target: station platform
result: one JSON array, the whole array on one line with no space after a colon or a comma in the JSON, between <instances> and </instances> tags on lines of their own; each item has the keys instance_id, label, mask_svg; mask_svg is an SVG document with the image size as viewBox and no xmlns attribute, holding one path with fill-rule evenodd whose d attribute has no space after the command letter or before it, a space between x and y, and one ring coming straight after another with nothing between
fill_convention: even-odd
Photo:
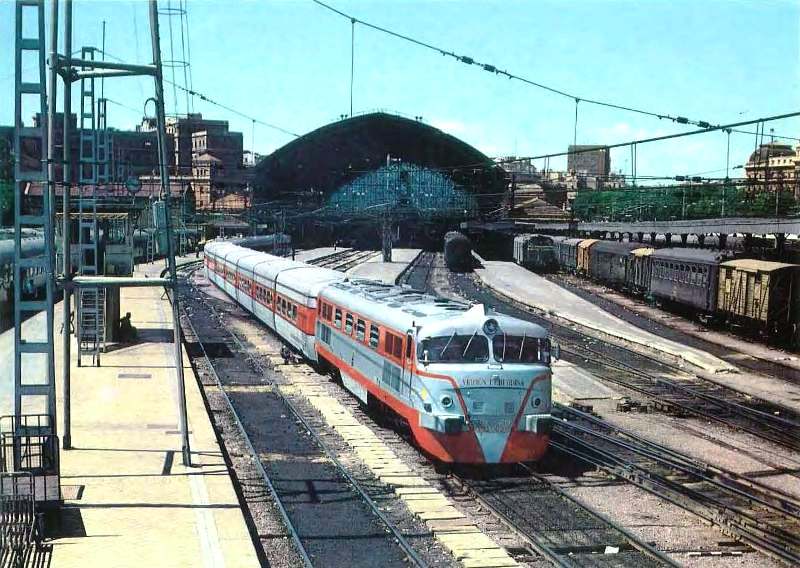
<instances>
[{"instance_id":1,"label":"station platform","mask_svg":"<svg viewBox=\"0 0 800 568\"><path fill-rule=\"evenodd\" d=\"M711 373L736 372L736 367L709 353L658 336L624 321L579 296L512 262L482 260L482 268L475 268L475 273L485 285L510 298L540 311L560 318L581 326L673 356Z\"/></svg>"},{"instance_id":2,"label":"station platform","mask_svg":"<svg viewBox=\"0 0 800 568\"><path fill-rule=\"evenodd\" d=\"M384 262L381 260L371 260L358 265L347 271L349 276L378 280L388 284L395 284L397 280L408 267L421 253L421 249L396 249L392 251L392 262Z\"/></svg>"},{"instance_id":3,"label":"station platform","mask_svg":"<svg viewBox=\"0 0 800 568\"><path fill-rule=\"evenodd\" d=\"M193 467L182 466L172 331L171 307L161 288L122 288L121 295L122 314L129 312L139 335L134 343L109 345L99 367L87 366L77 367L76 344L72 346L71 404L73 449L61 452L61 480L64 505L53 541L52 568L94 565L122 567L161 566L260 566L232 481L203 401L195 375L185 355L183 361ZM62 353L60 332L55 341L59 434L63 433ZM157 277L164 267L163 263L140 265L135 276ZM13 354L13 329L3 334L0 342L4 347L10 335ZM56 306L56 333L61 325L61 306Z\"/></svg>"},{"instance_id":4,"label":"station platform","mask_svg":"<svg viewBox=\"0 0 800 568\"><path fill-rule=\"evenodd\" d=\"M321 259L334 254L348 251L353 249L345 247L322 247L320 248L310 249L297 251L295 255L294 260L301 262L310 262L319 259Z\"/></svg>"},{"instance_id":5,"label":"station platform","mask_svg":"<svg viewBox=\"0 0 800 568\"><path fill-rule=\"evenodd\" d=\"M561 360L552 362L552 399L563 404L568 404L574 401L609 399L621 396L620 394L605 384L591 373L574 364Z\"/></svg>"}]
</instances>

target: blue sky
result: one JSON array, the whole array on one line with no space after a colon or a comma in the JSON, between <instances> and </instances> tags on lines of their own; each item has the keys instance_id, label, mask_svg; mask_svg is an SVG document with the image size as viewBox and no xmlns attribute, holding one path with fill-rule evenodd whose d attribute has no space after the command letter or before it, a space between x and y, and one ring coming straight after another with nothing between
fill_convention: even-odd
<instances>
[{"instance_id":1,"label":"blue sky","mask_svg":"<svg viewBox=\"0 0 800 568\"><path fill-rule=\"evenodd\" d=\"M800 110L800 3L792 1L509 1L330 0L333 5L360 18L578 95L718 124ZM192 74L195 90L250 115L302 134L349 112L350 22L308 1L188 1ZM566 150L573 137L574 102L544 91L502 78L366 28L356 26L354 111L359 112L381 108L417 117L467 141L489 155L529 155ZM102 20L107 22L107 52L131 62L151 62L146 1L75 1L75 47L100 44ZM697 174L724 175L726 137L719 133L639 147L637 172L641 175ZM684 126L627 112L580 105L578 143L610 143L686 130ZM10 124L13 117L13 1L0 1L0 124ZM140 110L152 87L145 79L119 79L105 83L108 98ZM229 119L233 128L243 131L249 149L253 132L249 121L197 100L194 108L209 117ZM292 139L285 134L257 125L254 138L256 151L266 154ZM731 165L742 164L754 145L754 136L731 135ZM127 129L137 123L141 113L111 104L108 123ZM773 123L776 133L800 137L800 119ZM612 168L629 171L629 150L612 153ZM169 31L162 19L162 53L169 60ZM185 99L179 95L179 112L185 112ZM175 106L170 88L167 107Z\"/></svg>"}]
</instances>

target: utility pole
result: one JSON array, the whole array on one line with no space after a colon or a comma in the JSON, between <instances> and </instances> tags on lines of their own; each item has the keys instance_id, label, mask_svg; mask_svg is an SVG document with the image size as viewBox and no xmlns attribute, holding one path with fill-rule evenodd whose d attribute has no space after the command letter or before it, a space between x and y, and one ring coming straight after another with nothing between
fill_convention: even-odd
<instances>
[{"instance_id":1,"label":"utility pole","mask_svg":"<svg viewBox=\"0 0 800 568\"><path fill-rule=\"evenodd\" d=\"M191 466L191 454L189 440L182 349L180 318L174 245L172 236L171 201L171 191L169 175L168 156L165 133L165 121L164 98L157 0L150 0L149 9L153 63L155 67L154 73L157 132L159 151L159 168L165 205L165 221L167 237L167 251L173 319L173 337L175 348L175 363L177 379L177 395L179 402L179 421L182 438L182 449L183 465Z\"/></svg>"},{"instance_id":2,"label":"utility pole","mask_svg":"<svg viewBox=\"0 0 800 568\"><path fill-rule=\"evenodd\" d=\"M70 209L71 185L71 135L70 128L72 79L68 76L63 76L64 86L63 117L63 138L62 153L63 159L62 174L62 222L63 288L62 337L63 367L62 367L64 431L62 438L62 445L65 450L71 449L71 381L70 368L71 356L70 321L72 293L71 238ZM64 47L65 52L64 63L67 69L71 69L72 38L72 0L65 0L64 24L65 28Z\"/></svg>"}]
</instances>

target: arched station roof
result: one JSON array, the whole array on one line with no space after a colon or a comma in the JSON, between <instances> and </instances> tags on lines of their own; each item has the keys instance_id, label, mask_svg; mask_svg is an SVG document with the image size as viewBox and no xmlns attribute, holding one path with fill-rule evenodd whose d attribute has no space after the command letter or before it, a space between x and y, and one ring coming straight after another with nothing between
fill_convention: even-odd
<instances>
[{"instance_id":1,"label":"arched station roof","mask_svg":"<svg viewBox=\"0 0 800 568\"><path fill-rule=\"evenodd\" d=\"M467 190L479 193L496 193L505 182L505 172L483 153L461 140L423 122L384 112L377 112L345 119L323 126L292 141L265 158L256 166L254 184L257 198L273 199L289 193L312 190L328 194L366 172L375 170L386 164L387 155L426 168L438 169Z\"/></svg>"}]
</instances>

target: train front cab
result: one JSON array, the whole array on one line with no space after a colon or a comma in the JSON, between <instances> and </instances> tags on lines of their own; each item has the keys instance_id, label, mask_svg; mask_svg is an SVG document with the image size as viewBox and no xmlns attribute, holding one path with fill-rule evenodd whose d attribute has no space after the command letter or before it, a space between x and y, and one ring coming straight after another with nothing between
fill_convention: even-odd
<instances>
[{"instance_id":1,"label":"train front cab","mask_svg":"<svg viewBox=\"0 0 800 568\"><path fill-rule=\"evenodd\" d=\"M546 450L552 425L551 398L550 345L545 332L536 325L500 315L485 313L483 306L474 306L456 325L450 320L439 325L430 323L417 331L414 374L419 383L419 422L411 427L420 444L437 458L446 462L473 463L508 463L539 460Z\"/></svg>"}]
</instances>

